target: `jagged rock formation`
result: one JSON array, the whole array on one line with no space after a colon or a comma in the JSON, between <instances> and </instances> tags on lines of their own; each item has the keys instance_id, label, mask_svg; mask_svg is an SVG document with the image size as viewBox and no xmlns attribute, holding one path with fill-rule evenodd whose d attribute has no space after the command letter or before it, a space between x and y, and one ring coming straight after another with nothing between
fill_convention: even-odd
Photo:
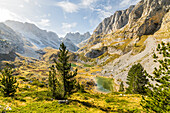
<instances>
[{"instance_id":1,"label":"jagged rock formation","mask_svg":"<svg viewBox=\"0 0 170 113\"><path fill-rule=\"evenodd\" d=\"M95 49L97 50L93 49L85 54L85 56L92 58L95 58L103 54L107 51L107 47L103 47L100 49Z\"/></svg>"},{"instance_id":2,"label":"jagged rock formation","mask_svg":"<svg viewBox=\"0 0 170 113\"><path fill-rule=\"evenodd\" d=\"M39 28L33 24L29 23L24 23L13 21L7 21L4 23L13 29L17 32L21 34L24 38L25 42L26 45L32 47L30 48L34 48L41 49L47 47L51 47L55 49L58 49L62 41L67 41L63 43L65 43L69 50L73 51L77 51L78 49L79 48L75 45L78 44L84 40L90 37L90 36L89 32L86 33L82 35L81 34L77 32L78 33L68 33L65 37L64 39L59 38L57 34L53 32L48 32Z\"/></svg>"},{"instance_id":3,"label":"jagged rock formation","mask_svg":"<svg viewBox=\"0 0 170 113\"><path fill-rule=\"evenodd\" d=\"M3 54L9 54L13 49L13 48L10 43L9 43L5 40L0 40L0 53Z\"/></svg>"},{"instance_id":4,"label":"jagged rock formation","mask_svg":"<svg viewBox=\"0 0 170 113\"><path fill-rule=\"evenodd\" d=\"M1 40L6 40L8 43L5 43L3 44L4 47L6 46L4 44L8 44L7 45L8 47L10 42L10 44L11 46L9 47L13 47L11 48L10 49L10 50L13 49L17 52L22 53L24 52L23 45L24 47L24 44L21 36L14 31L14 30L2 23L0 23L0 39L2 44L4 42ZM0 54L2 51L6 51L5 50L8 49L10 48L2 48L1 49ZM6 49L4 50L2 50L2 49ZM8 50L7 53L9 52Z\"/></svg>"},{"instance_id":5,"label":"jagged rock formation","mask_svg":"<svg viewBox=\"0 0 170 113\"><path fill-rule=\"evenodd\" d=\"M109 17L104 19L98 26L94 31L91 38L90 38L89 42L95 41L96 39L105 37L104 35L116 32L118 30L126 26L128 28L123 30L123 32L118 35L120 36L124 35L124 38L130 38L137 37L139 36L152 34L157 31L160 27L162 20L163 16L169 11L169 7L170 1L168 0L141 0L138 4L134 6L130 6L128 9L120 11L115 12L115 14Z\"/></svg>"},{"instance_id":6,"label":"jagged rock formation","mask_svg":"<svg viewBox=\"0 0 170 113\"><path fill-rule=\"evenodd\" d=\"M96 39L97 38L102 38L103 35L108 34L114 32L119 29L125 26L129 21L129 15L133 9L134 7L135 6L130 6L128 9L120 11L116 11L115 14L109 17L104 19L97 27L94 31L91 38L90 38L89 42L90 42Z\"/></svg>"},{"instance_id":7,"label":"jagged rock formation","mask_svg":"<svg viewBox=\"0 0 170 113\"><path fill-rule=\"evenodd\" d=\"M48 32L45 30L43 30L39 28L33 24L29 23L23 23L15 21L6 21L5 24L10 27L14 30L19 33L24 37L25 43L28 46L33 47L37 47L35 48L40 49L46 47L52 47L56 49L58 49L61 42L61 41L56 33L52 32Z\"/></svg>"},{"instance_id":8,"label":"jagged rock formation","mask_svg":"<svg viewBox=\"0 0 170 113\"><path fill-rule=\"evenodd\" d=\"M68 32L64 38L70 39L74 44L78 44L85 40L90 38L90 36L91 36L89 32L83 33L85 34L80 34L79 32L73 33L70 32L69 34Z\"/></svg>"},{"instance_id":9,"label":"jagged rock formation","mask_svg":"<svg viewBox=\"0 0 170 113\"><path fill-rule=\"evenodd\" d=\"M136 5L132 11L132 12L129 16L129 28L132 28L128 31L135 33L128 36L132 37L136 35L138 36L154 34L161 26L162 20L165 14L169 11L170 1L168 0L142 0ZM139 25L136 25L137 24Z\"/></svg>"},{"instance_id":10,"label":"jagged rock formation","mask_svg":"<svg viewBox=\"0 0 170 113\"><path fill-rule=\"evenodd\" d=\"M65 45L66 45L67 49L72 50L70 51L76 52L79 48L73 43L72 42L70 39L66 38L65 38L62 40Z\"/></svg>"},{"instance_id":11,"label":"jagged rock formation","mask_svg":"<svg viewBox=\"0 0 170 113\"><path fill-rule=\"evenodd\" d=\"M120 79L126 81L127 74L131 66L136 63L141 63L148 73L152 74L154 67L159 66L154 63L152 55L154 51L156 51L157 44L162 41L166 42L170 42L170 10L169 12L170 6L170 0L141 0L136 6L130 6L127 10L115 12L115 14L105 19L98 26L94 31L91 37L86 45L80 48L78 52L87 56L91 58L94 58L95 64L99 65L103 67L102 76L114 76L115 80ZM107 50L101 54L101 47L107 47ZM100 54L100 56L96 56L96 54ZM90 55L87 54L90 53Z\"/></svg>"},{"instance_id":12,"label":"jagged rock formation","mask_svg":"<svg viewBox=\"0 0 170 113\"><path fill-rule=\"evenodd\" d=\"M118 42L129 39L133 39L133 42L132 42L125 47L122 52L124 54L130 51L126 50L130 48L132 49L133 44L134 44L140 40L142 35L151 35L153 34L160 29L163 17L169 10L170 5L170 1L164 0L141 0L137 5L133 6L131 6L127 9L122 11L118 11L113 15L103 20L94 31L92 35L85 46L81 48L80 48L79 52L85 52L83 53L89 52L90 48L94 46L99 43L104 43L103 46L108 46L116 42Z\"/></svg>"},{"instance_id":13,"label":"jagged rock formation","mask_svg":"<svg viewBox=\"0 0 170 113\"><path fill-rule=\"evenodd\" d=\"M88 39L87 39L83 41L77 45L80 49L82 47L85 46L88 41Z\"/></svg>"},{"instance_id":14,"label":"jagged rock formation","mask_svg":"<svg viewBox=\"0 0 170 113\"><path fill-rule=\"evenodd\" d=\"M14 21L7 21L4 23L0 23L0 39L3 39L10 43L12 48L13 49L18 53L19 53L23 56L29 57L33 57L39 59L41 55L37 50L40 50L46 47L51 47L55 49L59 49L59 47L62 42L63 41L69 50L74 52L78 50L79 48L67 38L63 39L59 38L57 34L56 33L40 29L36 25L29 23L25 23ZM74 35L79 34L78 36L76 37L81 39L76 39L78 42L85 39L89 36L89 33L85 33L84 35L80 35L78 32ZM8 48L1 48L1 52L7 51L5 50L10 48ZM73 40L74 37L69 37ZM8 50L7 52L9 52Z\"/></svg>"},{"instance_id":15,"label":"jagged rock formation","mask_svg":"<svg viewBox=\"0 0 170 113\"><path fill-rule=\"evenodd\" d=\"M15 51L10 43L5 40L0 40L0 61L5 60L15 60L16 55L15 52Z\"/></svg>"}]
</instances>

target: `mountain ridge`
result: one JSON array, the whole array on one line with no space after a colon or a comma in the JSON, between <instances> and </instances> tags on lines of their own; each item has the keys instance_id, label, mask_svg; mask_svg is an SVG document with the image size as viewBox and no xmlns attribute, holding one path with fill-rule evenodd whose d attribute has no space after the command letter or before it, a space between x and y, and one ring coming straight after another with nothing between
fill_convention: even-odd
<instances>
[{"instance_id":1,"label":"mountain ridge","mask_svg":"<svg viewBox=\"0 0 170 113\"><path fill-rule=\"evenodd\" d=\"M31 23L25 22L25 23L17 21L9 20L3 23L0 23L0 39L8 41L10 44L11 42L11 47L14 49L12 50L24 56L29 57L39 58L41 56L35 51L40 50L41 50L46 47L51 47L55 49L59 49L61 43L64 42L69 50L73 52L75 52L80 48L76 46L80 44L78 43L90 37L90 33L89 32L82 34L78 33L69 33L74 36L70 37L68 36L65 38L59 38L59 37L56 33L49 31L40 29L40 28L35 25ZM10 48L1 48L4 49L5 51ZM73 42L74 40L78 40L78 42ZM74 35L78 34L78 36L77 37ZM3 53L2 50L0 53ZM75 38L75 39L72 38L76 37ZM8 51L7 51L8 53L10 52ZM80 38L79 40L77 39ZM73 40L70 40L71 39Z\"/></svg>"},{"instance_id":2,"label":"mountain ridge","mask_svg":"<svg viewBox=\"0 0 170 113\"><path fill-rule=\"evenodd\" d=\"M73 33L69 32L71 33L67 33L64 38L68 38L69 39L73 42L75 43L73 44L77 44L76 45L87 39L89 39L91 35L90 34L89 32L83 33L85 34L81 34L78 32Z\"/></svg>"},{"instance_id":3,"label":"mountain ridge","mask_svg":"<svg viewBox=\"0 0 170 113\"><path fill-rule=\"evenodd\" d=\"M169 8L170 10L170 1L164 0L142 0L134 6L131 6L127 9L122 11L118 11L113 15L103 20L94 31L92 35L85 45L79 49L78 53L90 58L93 59L95 65L97 64L103 68L102 75L105 76L112 76L116 80L120 79L126 81L127 74L129 69L133 64L137 63L141 63L144 68L147 69L148 74L152 74L154 67L158 65L153 63L152 53L156 50L156 45L162 41L166 42L170 42L169 38L170 36L170 29L169 27L170 23L170 19L169 17L170 13ZM129 11L127 15L120 15L125 13L119 12L124 12ZM123 23L125 22L120 20L124 17L126 25ZM117 20L115 25L113 20ZM119 14L119 16L114 16Z\"/></svg>"}]
</instances>

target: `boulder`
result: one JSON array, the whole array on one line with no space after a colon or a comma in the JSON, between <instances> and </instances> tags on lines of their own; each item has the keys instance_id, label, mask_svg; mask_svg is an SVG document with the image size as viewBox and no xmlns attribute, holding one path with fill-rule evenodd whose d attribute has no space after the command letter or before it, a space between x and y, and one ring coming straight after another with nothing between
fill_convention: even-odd
<instances>
[{"instance_id":1,"label":"boulder","mask_svg":"<svg viewBox=\"0 0 170 113\"><path fill-rule=\"evenodd\" d=\"M69 101L67 100L58 100L59 105L60 104L64 104L63 103L69 104Z\"/></svg>"}]
</instances>

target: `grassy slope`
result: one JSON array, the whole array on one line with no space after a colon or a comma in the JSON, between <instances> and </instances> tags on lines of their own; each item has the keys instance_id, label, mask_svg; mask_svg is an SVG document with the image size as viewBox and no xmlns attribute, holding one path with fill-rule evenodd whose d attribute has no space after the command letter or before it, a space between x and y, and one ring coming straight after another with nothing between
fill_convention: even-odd
<instances>
[{"instance_id":1,"label":"grassy slope","mask_svg":"<svg viewBox=\"0 0 170 113\"><path fill-rule=\"evenodd\" d=\"M136 109L141 110L140 104L141 96L139 95L131 95L121 96L118 94L102 94L97 92L93 90L94 88L87 89L87 93L83 93L79 92L74 94L69 98L70 102L68 105L62 104L58 104L58 101L56 100L51 101L51 97L48 94L48 89L44 86L45 87L40 87L42 83L40 82L44 82L47 83L48 74L48 70L47 66L52 65L43 61L35 61L35 63L28 63L27 60L23 60L25 61L16 61L12 63L16 64L19 63L23 65L19 67L16 72L19 85L19 89L16 94L17 95L13 98L7 97L3 97L1 93L0 96L0 106L1 104L0 110L2 110L6 107L9 106L13 109L9 112L26 113L32 113L30 112L40 113L49 112L47 113L55 112L53 113L64 112L89 112L89 113L93 112L97 113L104 112L118 112L122 111L126 112L133 111ZM102 70L100 67L96 66L82 64L73 62L72 64L74 68L78 68L79 69L78 74L76 78L80 83L92 80L92 79L97 76L101 76L96 72L100 72ZM36 82L38 82L39 87L38 88ZM29 81L33 81L33 83L29 83ZM38 78L39 82L35 80ZM92 74L92 73L96 73L97 74Z\"/></svg>"},{"instance_id":2,"label":"grassy slope","mask_svg":"<svg viewBox=\"0 0 170 113\"><path fill-rule=\"evenodd\" d=\"M21 92L17 94L17 98L23 98L23 100L20 100L12 99L8 97L4 98L5 97L0 97L0 105L4 106L5 107L7 105L11 106L12 110L9 112L26 113L32 113L30 112L41 113L48 112L48 113L52 112L56 113L61 112L86 112L90 113L95 112L95 113L108 112L131 112L135 111L140 112L141 110L140 102L141 98L141 96L139 95L130 95L122 96L114 94L110 94L90 93L81 93L79 92L72 95L69 99L70 103L68 105L66 104L59 104L57 100L50 101L52 100L47 101L48 97L49 98L44 91L39 91L38 94L35 92L29 92L21 93ZM40 97L43 96L43 98L39 99L38 98Z\"/></svg>"}]
</instances>

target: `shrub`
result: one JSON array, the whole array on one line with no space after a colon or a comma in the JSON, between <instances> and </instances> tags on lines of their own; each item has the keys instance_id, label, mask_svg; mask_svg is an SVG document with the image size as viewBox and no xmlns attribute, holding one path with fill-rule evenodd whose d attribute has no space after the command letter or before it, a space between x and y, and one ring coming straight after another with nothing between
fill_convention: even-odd
<instances>
[{"instance_id":1,"label":"shrub","mask_svg":"<svg viewBox=\"0 0 170 113\"><path fill-rule=\"evenodd\" d=\"M169 83L170 79L170 43L165 44L165 43L162 42L160 46L160 43L157 48L157 52L158 51L161 56L162 54L163 59L159 59L158 56L154 53L153 57L155 58L155 62L159 62L160 64L159 68L155 68L154 73L153 71L154 76L147 74L147 78L148 76L152 82L152 83L148 82L146 90L148 98L147 96L147 98L143 96L142 98L143 98L141 102L141 106L149 112L166 113L168 113L170 110L170 89L169 91L170 81ZM157 83L155 84L151 84L153 83Z\"/></svg>"},{"instance_id":2,"label":"shrub","mask_svg":"<svg viewBox=\"0 0 170 113\"><path fill-rule=\"evenodd\" d=\"M120 85L119 92L124 92L124 87L123 80Z\"/></svg>"},{"instance_id":3,"label":"shrub","mask_svg":"<svg viewBox=\"0 0 170 113\"><path fill-rule=\"evenodd\" d=\"M128 73L127 80L126 84L127 83L129 85L126 92L129 93L144 94L146 93L145 88L146 83L147 85L148 79L147 80L146 75L144 69L140 63L133 65L130 69Z\"/></svg>"},{"instance_id":4,"label":"shrub","mask_svg":"<svg viewBox=\"0 0 170 113\"><path fill-rule=\"evenodd\" d=\"M114 98L110 98L105 100L107 103L114 102L115 102L115 99Z\"/></svg>"},{"instance_id":5,"label":"shrub","mask_svg":"<svg viewBox=\"0 0 170 113\"><path fill-rule=\"evenodd\" d=\"M7 97L11 96L14 96L15 93L17 88L18 88L18 85L16 85L17 82L16 77L14 77L12 73L13 73L13 71L11 67L7 67L2 70L0 70L1 74L0 78L1 77L0 85L1 87L1 91L4 95L5 96L9 96Z\"/></svg>"}]
</instances>

